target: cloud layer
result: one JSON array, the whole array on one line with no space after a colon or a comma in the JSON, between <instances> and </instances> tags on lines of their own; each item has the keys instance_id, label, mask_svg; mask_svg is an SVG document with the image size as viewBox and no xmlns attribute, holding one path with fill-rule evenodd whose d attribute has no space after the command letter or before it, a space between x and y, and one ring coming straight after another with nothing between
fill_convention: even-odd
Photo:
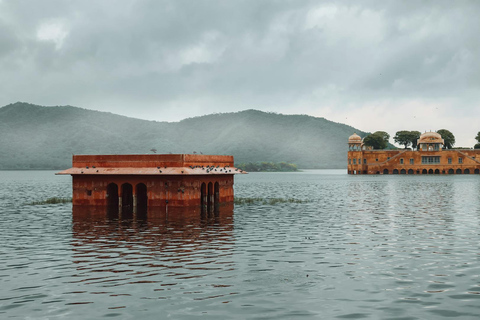
<instances>
[{"instance_id":1,"label":"cloud layer","mask_svg":"<svg viewBox=\"0 0 480 320\"><path fill-rule=\"evenodd\" d=\"M47 105L71 105L112 112L145 119L170 121L215 112L227 112L251 108L284 113L305 113L352 125L367 131L385 130L393 135L399 129L426 131L448 128L457 136L458 145L471 146L480 126L477 120L480 116L480 41L477 34L480 29L480 3L476 1L383 1L153 1L46 1L41 2L25 1L0 1L0 105L21 101Z\"/></svg>"}]
</instances>

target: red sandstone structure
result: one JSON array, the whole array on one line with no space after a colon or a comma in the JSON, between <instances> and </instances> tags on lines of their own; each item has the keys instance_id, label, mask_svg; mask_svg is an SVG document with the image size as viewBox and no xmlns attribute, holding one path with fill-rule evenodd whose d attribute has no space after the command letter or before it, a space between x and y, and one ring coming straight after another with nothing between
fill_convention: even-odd
<instances>
[{"instance_id":1,"label":"red sandstone structure","mask_svg":"<svg viewBox=\"0 0 480 320\"><path fill-rule=\"evenodd\" d=\"M234 174L247 173L234 167L233 156L178 154L149 154L147 155L74 155L72 168L58 173L62 175L72 175L73 181L73 205L85 207L105 207L112 211L122 214L156 211L166 211L170 208L188 208L194 211L212 212L222 207L233 207L234 193L233 188Z\"/></svg>"},{"instance_id":2,"label":"red sandstone structure","mask_svg":"<svg viewBox=\"0 0 480 320\"><path fill-rule=\"evenodd\" d=\"M348 144L349 148L348 155L348 174L480 174L480 150L460 150L451 149L447 150L443 149L444 141L438 132L426 132L421 135L417 142L418 150L412 150L408 149L400 150L372 150L365 146L361 137L355 134L349 137Z\"/></svg>"}]
</instances>

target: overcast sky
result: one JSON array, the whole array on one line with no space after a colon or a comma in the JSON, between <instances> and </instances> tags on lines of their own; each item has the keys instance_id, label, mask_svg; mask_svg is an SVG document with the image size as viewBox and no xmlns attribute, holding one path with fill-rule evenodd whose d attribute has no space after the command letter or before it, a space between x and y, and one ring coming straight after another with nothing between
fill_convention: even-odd
<instances>
[{"instance_id":1,"label":"overcast sky","mask_svg":"<svg viewBox=\"0 0 480 320\"><path fill-rule=\"evenodd\" d=\"M257 109L287 114L306 114L348 124L365 131L387 131L393 136L397 130L417 130L422 132L447 128L457 137L457 146L473 146L475 135L480 129L480 1L298 1L225 1L201 0L143 1L66 1L18 1L0 0L0 106L19 101L43 105L70 105L150 120L171 121L212 113Z\"/></svg>"}]
</instances>

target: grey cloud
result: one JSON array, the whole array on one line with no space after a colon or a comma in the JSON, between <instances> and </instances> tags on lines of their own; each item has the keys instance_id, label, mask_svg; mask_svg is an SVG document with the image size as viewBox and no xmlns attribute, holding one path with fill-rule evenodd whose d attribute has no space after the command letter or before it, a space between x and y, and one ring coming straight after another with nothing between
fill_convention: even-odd
<instances>
[{"instance_id":1,"label":"grey cloud","mask_svg":"<svg viewBox=\"0 0 480 320\"><path fill-rule=\"evenodd\" d=\"M344 107L379 99L438 99L469 92L469 97L476 97L480 77L478 29L480 8L478 2L462 1L453 3L445 1L363 1L191 1L187 1L72 1L20 1L0 3L0 27L9 31L0 35L0 63L3 69L0 80L6 84L0 93L0 104L5 105L18 99L41 104L70 104L132 115L139 109L160 109L180 101L207 101L209 111L229 111L238 108L261 108L263 104L281 111L303 99L316 106L328 100L343 102ZM66 35L59 48L57 42L37 40L38 27L47 23L57 23L65 29ZM331 7L330 16L319 16L313 26L306 25L309 16L322 7Z\"/></svg>"}]
</instances>

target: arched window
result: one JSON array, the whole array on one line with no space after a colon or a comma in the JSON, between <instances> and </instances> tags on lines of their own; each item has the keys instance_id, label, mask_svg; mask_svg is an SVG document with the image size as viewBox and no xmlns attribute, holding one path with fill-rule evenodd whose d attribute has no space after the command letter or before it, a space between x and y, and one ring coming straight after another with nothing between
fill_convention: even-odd
<instances>
[{"instance_id":1,"label":"arched window","mask_svg":"<svg viewBox=\"0 0 480 320\"><path fill-rule=\"evenodd\" d=\"M136 185L136 193L137 209L137 213L139 216L143 216L147 214L148 201L147 188L145 184L141 183L140 183Z\"/></svg>"},{"instance_id":2,"label":"arched window","mask_svg":"<svg viewBox=\"0 0 480 320\"><path fill-rule=\"evenodd\" d=\"M434 173L433 169L429 169L428 174L433 174Z\"/></svg>"},{"instance_id":3,"label":"arched window","mask_svg":"<svg viewBox=\"0 0 480 320\"><path fill-rule=\"evenodd\" d=\"M454 174L455 173L454 169L449 169L448 172L448 174Z\"/></svg>"},{"instance_id":4,"label":"arched window","mask_svg":"<svg viewBox=\"0 0 480 320\"><path fill-rule=\"evenodd\" d=\"M437 169L433 172L436 174L440 174L440 170L438 169Z\"/></svg>"},{"instance_id":5,"label":"arched window","mask_svg":"<svg viewBox=\"0 0 480 320\"><path fill-rule=\"evenodd\" d=\"M400 172L400 174L406 174L406 170L404 169L403 168Z\"/></svg>"},{"instance_id":6,"label":"arched window","mask_svg":"<svg viewBox=\"0 0 480 320\"><path fill-rule=\"evenodd\" d=\"M456 172L456 174L462 174L462 170L461 169L457 169Z\"/></svg>"},{"instance_id":7,"label":"arched window","mask_svg":"<svg viewBox=\"0 0 480 320\"><path fill-rule=\"evenodd\" d=\"M408 172L408 174L414 174L414 170L413 169L409 169Z\"/></svg>"},{"instance_id":8,"label":"arched window","mask_svg":"<svg viewBox=\"0 0 480 320\"><path fill-rule=\"evenodd\" d=\"M394 169L392 173L394 174L398 174L399 173L398 169Z\"/></svg>"},{"instance_id":9,"label":"arched window","mask_svg":"<svg viewBox=\"0 0 480 320\"><path fill-rule=\"evenodd\" d=\"M383 174L389 174L389 170L388 169L384 169L383 172Z\"/></svg>"},{"instance_id":10,"label":"arched window","mask_svg":"<svg viewBox=\"0 0 480 320\"><path fill-rule=\"evenodd\" d=\"M464 172L464 174L470 174L470 170L469 169L465 169Z\"/></svg>"},{"instance_id":11,"label":"arched window","mask_svg":"<svg viewBox=\"0 0 480 320\"><path fill-rule=\"evenodd\" d=\"M217 215L219 212L220 196L220 192L219 183L217 182L215 182L214 187L214 206L215 214Z\"/></svg>"},{"instance_id":12,"label":"arched window","mask_svg":"<svg viewBox=\"0 0 480 320\"><path fill-rule=\"evenodd\" d=\"M423 169L422 172L422 174L427 174L428 173L426 169Z\"/></svg>"}]
</instances>

